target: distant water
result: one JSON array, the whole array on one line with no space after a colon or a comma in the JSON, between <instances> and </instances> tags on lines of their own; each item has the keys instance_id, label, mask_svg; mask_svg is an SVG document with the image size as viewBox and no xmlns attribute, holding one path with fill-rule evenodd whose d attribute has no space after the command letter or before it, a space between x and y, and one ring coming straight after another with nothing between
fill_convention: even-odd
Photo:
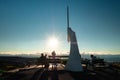
<instances>
[{"instance_id":1,"label":"distant water","mask_svg":"<svg viewBox=\"0 0 120 80\"><path fill-rule=\"evenodd\" d=\"M101 58L105 60L103 61L110 62L120 62L120 55L94 55L98 58ZM86 54L82 54L82 56L81 54L82 58L85 58L90 59L90 55Z\"/></svg>"},{"instance_id":2,"label":"distant water","mask_svg":"<svg viewBox=\"0 0 120 80\"><path fill-rule=\"evenodd\" d=\"M97 58L101 58L104 59L106 62L120 62L120 55L95 55ZM0 54L0 56L20 56L20 57L29 57L29 58L32 58L32 57L37 58L40 57L40 54L19 54L20 55ZM82 58L86 58L86 59L92 59L90 58L90 54L81 54L81 56ZM64 56L68 56L68 55L64 55ZM63 56L63 55L62 55Z\"/></svg>"}]
</instances>

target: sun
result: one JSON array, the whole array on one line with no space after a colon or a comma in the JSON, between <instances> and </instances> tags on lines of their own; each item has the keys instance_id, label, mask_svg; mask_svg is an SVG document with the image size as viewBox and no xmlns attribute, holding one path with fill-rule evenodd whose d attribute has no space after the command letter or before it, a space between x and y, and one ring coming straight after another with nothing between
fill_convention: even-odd
<instances>
[{"instance_id":1,"label":"sun","mask_svg":"<svg viewBox=\"0 0 120 80\"><path fill-rule=\"evenodd\" d=\"M52 49L56 49L58 46L59 42L57 38L56 37L53 37L49 38L48 42L48 46Z\"/></svg>"}]
</instances>

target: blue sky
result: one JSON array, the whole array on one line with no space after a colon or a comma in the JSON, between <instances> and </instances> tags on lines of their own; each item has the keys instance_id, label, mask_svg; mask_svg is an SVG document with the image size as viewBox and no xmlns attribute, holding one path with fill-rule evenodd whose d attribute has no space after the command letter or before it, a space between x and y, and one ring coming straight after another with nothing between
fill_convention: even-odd
<instances>
[{"instance_id":1,"label":"blue sky","mask_svg":"<svg viewBox=\"0 0 120 80\"><path fill-rule=\"evenodd\" d=\"M23 53L44 52L52 52L52 48L51 50L47 45L47 42L49 38L53 36L57 38L59 40L59 44L57 48L56 47L56 52L61 53L65 52L69 52L69 44L67 41L67 37L66 10L66 6L69 5L70 11L70 26L76 33L77 39L79 46L80 52L83 53L92 53L113 54L120 54L120 5L120 1L118 0L0 0L0 53Z\"/></svg>"}]
</instances>

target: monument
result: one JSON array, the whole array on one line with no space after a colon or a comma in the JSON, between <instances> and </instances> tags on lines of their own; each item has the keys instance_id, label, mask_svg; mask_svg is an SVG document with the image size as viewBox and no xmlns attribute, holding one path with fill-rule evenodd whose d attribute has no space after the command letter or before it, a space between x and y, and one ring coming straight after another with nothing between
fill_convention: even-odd
<instances>
[{"instance_id":1,"label":"monument","mask_svg":"<svg viewBox=\"0 0 120 80\"><path fill-rule=\"evenodd\" d=\"M69 57L67 63L65 67L65 70L70 71L78 72L82 72L83 70L81 62L81 55L80 55L78 46L75 32L69 27L69 8L67 5L67 32L68 42L70 42L70 52Z\"/></svg>"}]
</instances>

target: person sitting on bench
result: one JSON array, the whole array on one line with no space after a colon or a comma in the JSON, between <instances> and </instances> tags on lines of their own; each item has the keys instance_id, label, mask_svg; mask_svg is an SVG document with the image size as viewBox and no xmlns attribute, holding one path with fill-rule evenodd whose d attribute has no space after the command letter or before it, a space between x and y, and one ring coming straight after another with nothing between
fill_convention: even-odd
<instances>
[{"instance_id":1,"label":"person sitting on bench","mask_svg":"<svg viewBox=\"0 0 120 80\"><path fill-rule=\"evenodd\" d=\"M96 61L97 58L95 57L97 56L91 55L91 64L94 68L94 65Z\"/></svg>"}]
</instances>

